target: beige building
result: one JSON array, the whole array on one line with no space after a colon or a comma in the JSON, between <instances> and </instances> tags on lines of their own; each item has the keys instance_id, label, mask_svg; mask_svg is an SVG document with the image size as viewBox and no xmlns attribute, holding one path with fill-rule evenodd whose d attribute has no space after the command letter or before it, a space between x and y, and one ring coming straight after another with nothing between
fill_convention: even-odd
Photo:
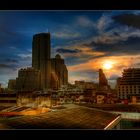
<instances>
[{"instance_id":1,"label":"beige building","mask_svg":"<svg viewBox=\"0 0 140 140\"><path fill-rule=\"evenodd\" d=\"M135 95L136 97L140 96L140 68L127 68L129 69L124 69L122 75L123 76L117 79L117 94L119 99L132 99L132 95L133 96L133 100L135 100L134 97Z\"/></svg>"}]
</instances>

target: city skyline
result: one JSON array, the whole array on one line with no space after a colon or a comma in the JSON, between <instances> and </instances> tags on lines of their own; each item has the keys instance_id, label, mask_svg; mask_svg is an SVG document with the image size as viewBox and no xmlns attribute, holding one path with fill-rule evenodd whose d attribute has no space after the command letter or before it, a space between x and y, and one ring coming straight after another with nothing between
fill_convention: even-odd
<instances>
[{"instance_id":1,"label":"city skyline","mask_svg":"<svg viewBox=\"0 0 140 140\"><path fill-rule=\"evenodd\" d=\"M140 46L140 11L133 11L0 11L0 19L1 23L0 30L1 30L0 35L1 39L0 40L0 82L5 86L9 79L13 79L17 77L17 72L20 68L29 67L31 66L32 54L32 38L33 34L43 32L51 32L51 43L52 51L51 56L54 57L58 53L64 58L69 72L69 82L73 82L77 80L93 81L98 82L98 69L103 68L104 71L108 78L110 83L115 83L117 77L121 75L123 69L129 67L140 67L139 61L140 57L139 53L140 51L139 44Z\"/></svg>"}]
</instances>

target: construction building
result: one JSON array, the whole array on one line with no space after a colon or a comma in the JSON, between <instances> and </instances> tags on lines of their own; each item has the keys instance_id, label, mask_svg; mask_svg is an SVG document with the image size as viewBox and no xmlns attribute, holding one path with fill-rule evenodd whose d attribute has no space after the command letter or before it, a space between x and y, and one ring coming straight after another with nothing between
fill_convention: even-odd
<instances>
[{"instance_id":1,"label":"construction building","mask_svg":"<svg viewBox=\"0 0 140 140\"><path fill-rule=\"evenodd\" d=\"M138 99L140 95L140 68L127 68L129 69L124 69L122 75L122 77L119 77L117 80L117 94L119 99L130 99L130 101L133 97L136 103L136 98Z\"/></svg>"}]
</instances>

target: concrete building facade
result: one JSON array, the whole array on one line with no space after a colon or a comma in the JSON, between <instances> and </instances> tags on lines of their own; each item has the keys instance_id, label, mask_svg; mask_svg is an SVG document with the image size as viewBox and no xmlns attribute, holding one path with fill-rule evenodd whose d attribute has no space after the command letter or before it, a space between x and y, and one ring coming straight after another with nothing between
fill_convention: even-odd
<instances>
[{"instance_id":1,"label":"concrete building facade","mask_svg":"<svg viewBox=\"0 0 140 140\"><path fill-rule=\"evenodd\" d=\"M23 68L25 69L20 69L18 72L18 78L16 78L16 87L17 91L33 91L40 90L40 71L33 68Z\"/></svg>"},{"instance_id":2,"label":"concrete building facade","mask_svg":"<svg viewBox=\"0 0 140 140\"><path fill-rule=\"evenodd\" d=\"M140 68L127 68L129 69L124 69L122 75L122 77L119 77L117 80L117 94L120 100L121 99L129 99L133 96L138 96L136 97L140 96Z\"/></svg>"}]
</instances>

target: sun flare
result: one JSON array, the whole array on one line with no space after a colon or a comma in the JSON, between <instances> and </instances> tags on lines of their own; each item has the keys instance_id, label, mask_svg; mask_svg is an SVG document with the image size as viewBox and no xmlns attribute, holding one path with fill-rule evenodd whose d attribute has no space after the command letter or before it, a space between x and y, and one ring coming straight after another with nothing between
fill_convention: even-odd
<instances>
[{"instance_id":1,"label":"sun flare","mask_svg":"<svg viewBox=\"0 0 140 140\"><path fill-rule=\"evenodd\" d=\"M104 69L108 70L112 68L113 67L113 63L110 61L106 61L108 62L104 62L103 67Z\"/></svg>"}]
</instances>

